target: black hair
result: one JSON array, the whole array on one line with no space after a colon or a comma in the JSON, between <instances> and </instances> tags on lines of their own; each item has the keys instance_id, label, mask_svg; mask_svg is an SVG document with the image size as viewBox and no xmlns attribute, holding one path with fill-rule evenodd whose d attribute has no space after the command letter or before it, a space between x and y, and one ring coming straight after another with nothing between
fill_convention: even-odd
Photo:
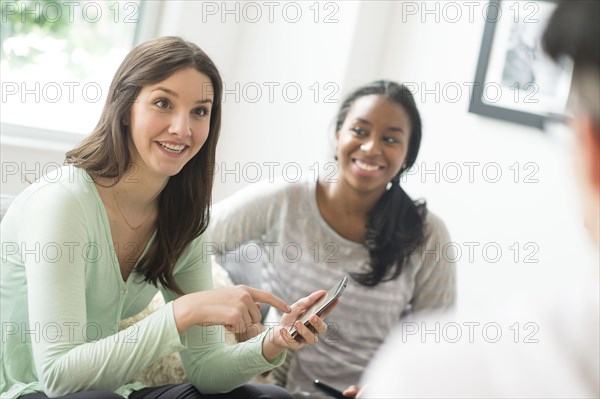
<instances>
[{"instance_id":1,"label":"black hair","mask_svg":"<svg viewBox=\"0 0 600 399\"><path fill-rule=\"evenodd\" d=\"M405 162L398 174L391 181L392 185L381 197L369 214L366 226L365 245L369 251L370 257L370 270L365 273L356 273L351 276L361 284L367 286L375 286L381 282L396 279L401 273L408 258L422 243L424 239L424 221L426 213L426 205L424 201L414 202L400 186L401 175L415 163L421 143L422 129L421 119L413 97L409 89L405 86L392 81L379 80L358 88L349 95L342 104L336 118L336 133L340 130L352 105L359 98L369 95L381 95L387 100L401 106L409 116L411 127L407 154Z\"/></svg>"},{"instance_id":2,"label":"black hair","mask_svg":"<svg viewBox=\"0 0 600 399\"><path fill-rule=\"evenodd\" d=\"M565 56L571 58L574 64L573 83L576 93L581 103L593 116L596 124L600 129L600 47L599 43L600 33L600 2L596 0L561 1L550 19L542 39L542 43L545 50L556 62Z\"/></svg>"}]
</instances>

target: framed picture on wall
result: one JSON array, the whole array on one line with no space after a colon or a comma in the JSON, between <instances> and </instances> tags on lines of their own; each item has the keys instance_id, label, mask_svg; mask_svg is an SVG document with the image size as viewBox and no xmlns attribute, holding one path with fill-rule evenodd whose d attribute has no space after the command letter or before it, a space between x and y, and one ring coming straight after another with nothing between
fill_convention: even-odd
<instances>
[{"instance_id":1,"label":"framed picture on wall","mask_svg":"<svg viewBox=\"0 0 600 399\"><path fill-rule=\"evenodd\" d=\"M545 122L560 120L564 117L571 84L572 64L566 59L557 65L543 51L541 39L550 17L557 4L554 0L524 1L491 0L487 5L486 23L468 112L543 129Z\"/></svg>"}]
</instances>

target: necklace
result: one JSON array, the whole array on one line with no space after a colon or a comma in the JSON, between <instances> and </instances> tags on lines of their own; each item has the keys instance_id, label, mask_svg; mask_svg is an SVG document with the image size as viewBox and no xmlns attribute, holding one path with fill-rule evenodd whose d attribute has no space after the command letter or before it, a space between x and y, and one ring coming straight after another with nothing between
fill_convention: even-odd
<instances>
[{"instance_id":1,"label":"necklace","mask_svg":"<svg viewBox=\"0 0 600 399\"><path fill-rule=\"evenodd\" d=\"M132 226L127 220L118 202L116 194L116 190L111 190L113 194L117 208L120 214L127 225L130 229L135 231L136 230L140 229L148 220L152 214L152 212L149 213L149 214L140 225L136 226Z\"/></svg>"}]
</instances>

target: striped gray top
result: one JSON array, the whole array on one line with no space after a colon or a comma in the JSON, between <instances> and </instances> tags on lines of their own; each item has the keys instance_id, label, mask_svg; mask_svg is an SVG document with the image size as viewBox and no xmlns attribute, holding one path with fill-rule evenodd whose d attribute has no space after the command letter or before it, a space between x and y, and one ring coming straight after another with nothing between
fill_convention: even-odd
<instances>
[{"instance_id":1,"label":"striped gray top","mask_svg":"<svg viewBox=\"0 0 600 399\"><path fill-rule=\"evenodd\" d=\"M369 254L364 245L347 240L336 233L321 217L316 200L316 181L302 181L294 184L279 180L273 183L260 182L238 192L213 207L207 244L217 253L216 260L222 264L236 263L251 273L259 267L262 277L262 288L270 291L290 304L318 289L328 289L348 273L368 270ZM305 346L294 355L289 364L286 387L291 393L306 391L315 396L324 396L313 387L312 380L318 379L340 389L357 383L368 362L389 332L405 314L416 311L451 306L455 299L455 269L453 249L445 224L436 216L428 211L425 226L425 244L413 254L397 279L381 283L374 287L366 287L351 279L338 306L327 318L328 330L316 346Z\"/></svg>"}]
</instances>

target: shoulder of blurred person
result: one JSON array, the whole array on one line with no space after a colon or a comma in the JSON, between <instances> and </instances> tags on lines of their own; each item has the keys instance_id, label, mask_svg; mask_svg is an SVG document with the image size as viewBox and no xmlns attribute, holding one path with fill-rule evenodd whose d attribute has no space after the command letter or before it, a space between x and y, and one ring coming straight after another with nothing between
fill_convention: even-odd
<instances>
[{"instance_id":1,"label":"shoulder of blurred person","mask_svg":"<svg viewBox=\"0 0 600 399\"><path fill-rule=\"evenodd\" d=\"M488 310L463 308L455 312L428 316L401 323L388 338L367 370L361 383L364 388L361 398L444 398L451 397L472 398L495 397L598 397L600 393L599 377L600 303L597 268L588 268L585 272L568 278L570 284L559 287L532 287L531 294L513 298L503 306Z\"/></svg>"}]
</instances>

